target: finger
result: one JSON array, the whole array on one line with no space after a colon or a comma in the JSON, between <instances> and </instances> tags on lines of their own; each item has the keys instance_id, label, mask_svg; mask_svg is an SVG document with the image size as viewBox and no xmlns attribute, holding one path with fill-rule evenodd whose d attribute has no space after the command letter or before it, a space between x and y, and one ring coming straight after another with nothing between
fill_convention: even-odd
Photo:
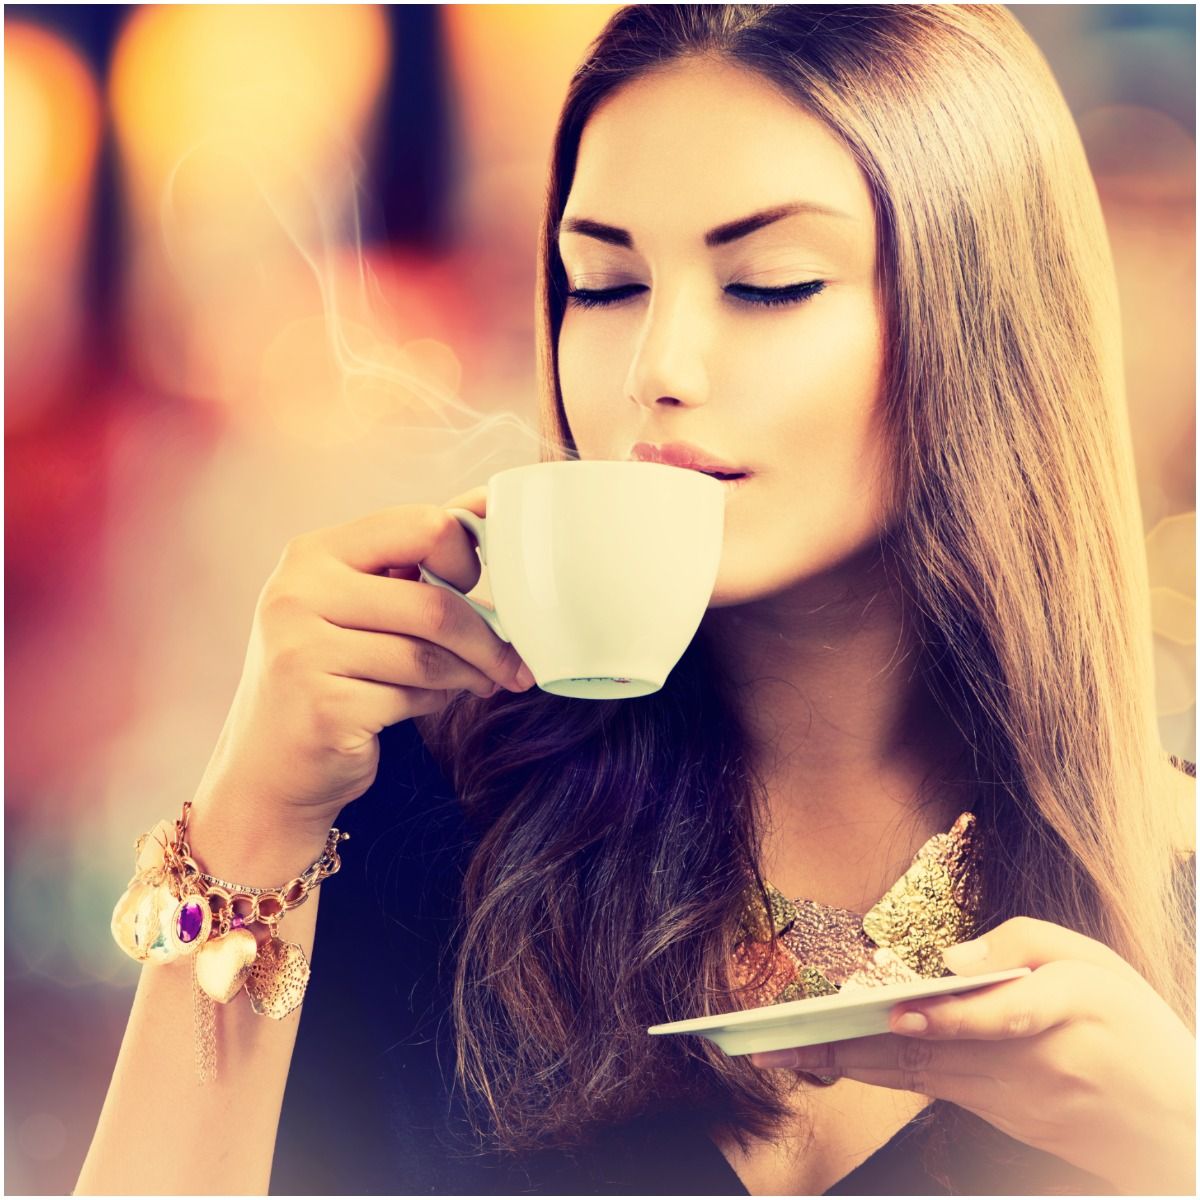
<instances>
[{"instance_id":1,"label":"finger","mask_svg":"<svg viewBox=\"0 0 1200 1200\"><path fill-rule=\"evenodd\" d=\"M958 975L972 975L1024 966L1035 968L1059 960L1072 960L1089 963L1140 981L1145 985L1145 980L1135 969L1108 946L1079 932L1051 922L1024 916L1005 921L979 938L946 949L942 954L948 967Z\"/></svg>"},{"instance_id":2,"label":"finger","mask_svg":"<svg viewBox=\"0 0 1200 1200\"><path fill-rule=\"evenodd\" d=\"M955 1074L988 1073L990 1064L998 1058L996 1049L982 1042L959 1041L927 1041L884 1034L754 1055L750 1058L754 1065L784 1067L811 1072L819 1075L843 1070L876 1069Z\"/></svg>"},{"instance_id":3,"label":"finger","mask_svg":"<svg viewBox=\"0 0 1200 1200\"><path fill-rule=\"evenodd\" d=\"M982 1115L996 1110L1001 1101L999 1084L993 1077L983 1075L947 1074L896 1069L849 1068L835 1073L841 1077L876 1086L915 1093L933 1099L945 1100Z\"/></svg>"},{"instance_id":4,"label":"finger","mask_svg":"<svg viewBox=\"0 0 1200 1200\"><path fill-rule=\"evenodd\" d=\"M443 507L429 504L415 504L388 508L371 513L344 524L304 535L298 542L312 542L341 562L358 572L376 576L393 567L410 567L419 562L463 591L470 591L480 579L481 568L473 539L457 520ZM468 492L467 496L477 507L479 501Z\"/></svg>"},{"instance_id":5,"label":"finger","mask_svg":"<svg viewBox=\"0 0 1200 1200\"><path fill-rule=\"evenodd\" d=\"M1111 994L1113 987L1111 971L1091 963L1059 959L1039 967L1027 976L996 983L964 994L930 998L896 1005L889 1014L889 1023L894 1032L907 1038L997 1040L1031 1037L1071 1021L1096 1014L1096 1000ZM923 1031L899 1028L900 1017L917 1012L929 1022Z\"/></svg>"},{"instance_id":6,"label":"finger","mask_svg":"<svg viewBox=\"0 0 1200 1200\"><path fill-rule=\"evenodd\" d=\"M483 485L451 498L439 507L445 509L467 509L479 517L487 516L487 486ZM394 580L419 580L421 573L419 568L414 564L399 566L389 566L381 571L372 572L377 575L385 575ZM474 584L462 587L463 592L468 592ZM434 575L441 574L437 570Z\"/></svg>"},{"instance_id":7,"label":"finger","mask_svg":"<svg viewBox=\"0 0 1200 1200\"><path fill-rule=\"evenodd\" d=\"M442 503L441 507L446 509L453 508L465 508L481 517L486 517L487 485L479 485Z\"/></svg>"},{"instance_id":8,"label":"finger","mask_svg":"<svg viewBox=\"0 0 1200 1200\"><path fill-rule=\"evenodd\" d=\"M449 652L489 679L511 690L526 691L515 679L523 663L518 651L509 643L502 641L479 615L460 597L422 582L381 578L347 570L336 586L325 587L315 607L326 622L344 632L357 631L367 635L392 634L394 645L359 638L340 641L334 649L344 656L348 675L356 668L369 670L373 662L390 663L394 674L397 661L406 661L413 649L402 644L408 639L417 639ZM438 667L434 654L428 665L435 675ZM457 686L473 688L471 683L465 681Z\"/></svg>"},{"instance_id":9,"label":"finger","mask_svg":"<svg viewBox=\"0 0 1200 1200\"><path fill-rule=\"evenodd\" d=\"M344 748L348 749L373 737L383 729L407 718L440 712L453 698L453 692L448 690L437 691L419 688L379 683L371 680L331 679L331 686L342 688L335 696L340 724L346 731Z\"/></svg>"},{"instance_id":10,"label":"finger","mask_svg":"<svg viewBox=\"0 0 1200 1200\"><path fill-rule=\"evenodd\" d=\"M498 681L445 647L417 637L388 635L327 626L330 632L329 646L326 655L328 673L354 679L431 690L470 691L483 698L491 695Z\"/></svg>"}]
</instances>

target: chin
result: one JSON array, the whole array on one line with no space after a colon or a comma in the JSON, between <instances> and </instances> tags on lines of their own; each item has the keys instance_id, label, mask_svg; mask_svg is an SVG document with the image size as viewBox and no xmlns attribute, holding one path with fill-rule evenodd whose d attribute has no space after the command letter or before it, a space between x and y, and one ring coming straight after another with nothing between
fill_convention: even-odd
<instances>
[{"instance_id":1,"label":"chin","mask_svg":"<svg viewBox=\"0 0 1200 1200\"><path fill-rule=\"evenodd\" d=\"M797 581L790 579L752 577L743 573L736 573L722 569L719 574L707 607L710 610L755 602L784 592Z\"/></svg>"},{"instance_id":2,"label":"chin","mask_svg":"<svg viewBox=\"0 0 1200 1200\"><path fill-rule=\"evenodd\" d=\"M785 589L795 577L795 571L780 571L777 561L774 570L769 568L777 554L762 544L747 545L744 541L730 537L727 532L715 583L707 608L711 609L725 608L760 600Z\"/></svg>"},{"instance_id":3,"label":"chin","mask_svg":"<svg viewBox=\"0 0 1200 1200\"><path fill-rule=\"evenodd\" d=\"M807 547L809 557L781 563L771 547L761 546L754 549L752 561L730 554L728 541L707 608L711 610L763 601L793 593L797 598L806 594L806 603L822 603L846 594L848 589L864 588L869 591L878 587L877 574L881 559L878 530L873 530L857 542L825 548ZM764 569L774 560L775 570Z\"/></svg>"}]
</instances>

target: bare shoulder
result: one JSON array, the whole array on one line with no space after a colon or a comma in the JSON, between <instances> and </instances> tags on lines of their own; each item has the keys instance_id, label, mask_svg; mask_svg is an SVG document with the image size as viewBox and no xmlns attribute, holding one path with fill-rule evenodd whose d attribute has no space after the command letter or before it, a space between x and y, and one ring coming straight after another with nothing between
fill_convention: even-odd
<instances>
[{"instance_id":1,"label":"bare shoulder","mask_svg":"<svg viewBox=\"0 0 1200 1200\"><path fill-rule=\"evenodd\" d=\"M1164 797L1177 821L1177 845L1182 854L1194 853L1196 842L1196 790L1195 763L1173 756L1164 763Z\"/></svg>"}]
</instances>

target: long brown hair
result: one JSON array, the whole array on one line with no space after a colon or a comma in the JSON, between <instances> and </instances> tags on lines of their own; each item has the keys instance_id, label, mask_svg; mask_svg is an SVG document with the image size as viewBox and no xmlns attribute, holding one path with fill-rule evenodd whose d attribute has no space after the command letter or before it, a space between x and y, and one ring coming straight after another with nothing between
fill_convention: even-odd
<instances>
[{"instance_id":1,"label":"long brown hair","mask_svg":"<svg viewBox=\"0 0 1200 1200\"><path fill-rule=\"evenodd\" d=\"M571 186L581 134L596 105L626 83L675 59L706 55L761 74L834 131L854 154L871 187L877 214L879 277L889 327L884 404L899 468L900 521L879 540L920 633L924 673L942 711L967 744L975 813L987 844L983 928L1021 913L1060 923L1109 944L1192 1023L1193 946L1179 922L1190 909L1155 717L1148 580L1123 388L1115 280L1101 208L1075 124L1041 53L1002 5L630 5L614 13L573 76L556 130L539 252L538 339L545 459L576 457L558 383L557 348L566 281L553 236ZM501 1151L584 1143L599 1126L658 1111L697 1116L737 1137L773 1137L795 1116L775 1072L761 1072L697 1039L647 1037L648 1024L734 1008L727 967L745 889L758 887L760 789L749 765L746 732L707 649L704 625L660 692L634 701L575 701L537 692L480 700L465 692L419 727L481 835L465 876L453 998L458 1079L476 1104L479 1131Z\"/></svg>"}]
</instances>

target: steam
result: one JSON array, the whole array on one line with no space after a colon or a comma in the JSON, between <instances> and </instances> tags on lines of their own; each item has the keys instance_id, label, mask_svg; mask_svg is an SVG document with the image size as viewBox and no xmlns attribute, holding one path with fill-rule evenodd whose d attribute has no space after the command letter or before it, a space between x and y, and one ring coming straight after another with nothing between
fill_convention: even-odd
<instances>
[{"instance_id":1,"label":"steam","mask_svg":"<svg viewBox=\"0 0 1200 1200\"><path fill-rule=\"evenodd\" d=\"M162 244L173 283L186 298L212 303L200 279L217 258L242 276L256 263L259 275L294 254L315 283L320 303L320 338L326 348L335 384L328 397L329 415L366 458L364 469L383 468L393 480L398 466L417 457L446 474L481 482L497 459L536 463L542 439L537 426L516 410L482 411L429 372L412 369L406 344L396 338L378 303L384 292L364 252L362 210L371 199L365 187L366 165L355 144L326 126L320 138L309 138L304 152L240 132L217 133L196 142L175 161L164 182L159 209ZM386 417L364 413L354 399L369 389L372 396L383 397ZM241 180L245 180L245 203L230 207L229 193ZM210 206L202 201L209 190L219 192L222 204ZM453 347L432 344L450 359L459 359ZM274 331L277 338L295 321L286 321ZM214 230L223 208L227 220Z\"/></svg>"}]
</instances>

